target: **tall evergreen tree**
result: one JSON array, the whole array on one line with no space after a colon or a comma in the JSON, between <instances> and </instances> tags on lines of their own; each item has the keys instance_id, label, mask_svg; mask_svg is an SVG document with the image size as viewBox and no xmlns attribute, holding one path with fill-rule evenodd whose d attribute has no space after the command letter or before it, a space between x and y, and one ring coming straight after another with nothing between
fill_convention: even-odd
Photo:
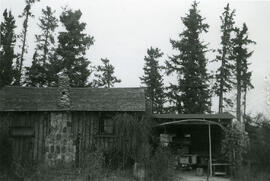
<instances>
[{"instance_id":1,"label":"tall evergreen tree","mask_svg":"<svg viewBox=\"0 0 270 181\"><path fill-rule=\"evenodd\" d=\"M163 78L161 74L162 66L159 65L158 59L162 57L164 55L163 54L160 49L150 47L150 49L147 49L147 56L144 57L145 63L145 65L143 69L144 70L144 74L140 79L142 83L142 84L146 85L146 95L147 99L151 102L152 108L153 113L162 113L164 112L163 107L165 102L165 98Z\"/></svg>"},{"instance_id":2,"label":"tall evergreen tree","mask_svg":"<svg viewBox=\"0 0 270 181\"><path fill-rule=\"evenodd\" d=\"M26 44L26 40L28 29L29 16L30 17L34 17L34 16L31 11L32 6L36 1L40 1L38 0L25 0L26 4L25 9L24 7L23 13L18 17L24 18L23 25L23 29L20 35L19 36L20 39L22 44L20 47L21 49L21 53L20 53L16 62L16 75L15 79L16 79L14 84L16 85L20 85L21 83L21 79L23 72L23 67L24 55L27 51Z\"/></svg>"},{"instance_id":3,"label":"tall evergreen tree","mask_svg":"<svg viewBox=\"0 0 270 181\"><path fill-rule=\"evenodd\" d=\"M229 4L228 3L226 7L225 7L221 17L220 18L222 23L221 26L221 48L216 51L218 51L218 55L216 57L216 61L220 62L221 66L219 67L215 76L216 76L216 81L214 87L215 92L216 94L219 98L219 113L223 112L224 105L223 101L224 102L231 106L232 105L232 101L224 96L226 93L230 92L233 86L232 76L234 67L232 61L230 60L230 56L232 52L232 35L235 21L234 23L235 10L230 10Z\"/></svg>"},{"instance_id":4,"label":"tall evergreen tree","mask_svg":"<svg viewBox=\"0 0 270 181\"><path fill-rule=\"evenodd\" d=\"M246 102L247 98L247 92L249 89L253 89L254 87L251 82L251 79L252 73L249 69L249 67L250 63L246 61L244 61L242 66L243 66L244 69L243 74L243 84L242 86L243 90L242 90L244 94L243 97L243 107L244 105L243 111L243 115L245 119L246 117L246 106L247 100Z\"/></svg>"},{"instance_id":5,"label":"tall evergreen tree","mask_svg":"<svg viewBox=\"0 0 270 181\"><path fill-rule=\"evenodd\" d=\"M26 85L38 87L48 86L48 79L47 81L48 73L48 60L51 53L52 55L52 46L55 42L54 37L54 33L55 29L58 25L57 24L58 20L57 19L54 15L55 11L51 11L53 10L51 8L47 6L46 9L42 9L42 16L39 20L40 22L38 26L39 26L41 30L41 34L37 35L36 36L37 47L36 47L31 66L26 68Z\"/></svg>"},{"instance_id":6,"label":"tall evergreen tree","mask_svg":"<svg viewBox=\"0 0 270 181\"><path fill-rule=\"evenodd\" d=\"M94 42L94 38L82 32L85 30L86 23L79 22L82 15L81 10L71 11L73 10L64 9L64 10L60 17L60 22L65 26L66 31L60 32L58 38L58 42L59 42L58 46L56 50L56 54L50 59L49 74L51 74L50 81L49 85L53 85L57 84L57 73L65 69L66 72L70 79L71 86L76 87L81 87L86 86L87 80L90 74L88 67L90 63L85 57L86 51Z\"/></svg>"},{"instance_id":7,"label":"tall evergreen tree","mask_svg":"<svg viewBox=\"0 0 270 181\"><path fill-rule=\"evenodd\" d=\"M96 79L94 79L93 84L94 87L103 87L108 88L113 87L115 83L120 83L121 81L121 80L117 78L114 74L114 67L111 63L110 65L109 59L106 58L104 59L101 58L103 65L99 65L96 67L96 71L95 75Z\"/></svg>"},{"instance_id":8,"label":"tall evergreen tree","mask_svg":"<svg viewBox=\"0 0 270 181\"><path fill-rule=\"evenodd\" d=\"M12 14L10 10L8 13L7 9L5 9L3 14L4 20L1 24L0 29L0 57L0 88L3 86L7 85L11 85L12 82L14 77L12 63L13 63L13 59L17 57L15 56L14 51L14 47L16 40L16 36L14 31L16 27L15 22L14 16Z\"/></svg>"},{"instance_id":9,"label":"tall evergreen tree","mask_svg":"<svg viewBox=\"0 0 270 181\"><path fill-rule=\"evenodd\" d=\"M172 47L179 52L178 54L168 58L170 59L166 62L167 66L168 74L175 72L177 73L178 83L175 85L171 84L170 89L169 95L172 102L176 103L175 110L180 113L201 113L210 112L211 102L210 98L211 98L209 87L209 74L206 68L208 61L205 56L205 54L208 50L207 51L207 46L200 38L201 33L206 32L209 26L208 24L204 23L204 18L200 14L200 12L197 7L199 3L194 2L191 8L186 16L181 19L186 28L184 30L179 36L182 40L171 40Z\"/></svg>"},{"instance_id":10,"label":"tall evergreen tree","mask_svg":"<svg viewBox=\"0 0 270 181\"><path fill-rule=\"evenodd\" d=\"M248 29L245 23L244 22L242 29L238 28L235 28L235 32L236 34L235 38L232 39L233 43L233 47L232 58L235 62L235 71L237 94L237 101L236 110L237 120L241 122L242 120L242 110L241 106L242 96L242 92L245 92L245 96L246 96L246 92L248 88L252 88L253 87L251 83L251 73L248 68L249 63L248 62L248 58L252 57L253 51L249 51L247 46L251 44L254 44L255 42L248 38Z\"/></svg>"}]
</instances>

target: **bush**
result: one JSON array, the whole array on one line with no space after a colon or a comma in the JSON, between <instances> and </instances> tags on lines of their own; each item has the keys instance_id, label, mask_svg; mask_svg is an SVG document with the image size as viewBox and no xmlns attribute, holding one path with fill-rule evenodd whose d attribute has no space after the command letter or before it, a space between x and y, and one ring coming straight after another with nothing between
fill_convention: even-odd
<instances>
[{"instance_id":1,"label":"bush","mask_svg":"<svg viewBox=\"0 0 270 181\"><path fill-rule=\"evenodd\" d=\"M169 149L168 148L158 147L154 154L150 159L149 163L147 165L146 169L147 174L147 178L150 180L161 181L165 181L172 180L173 176L173 157Z\"/></svg>"},{"instance_id":2,"label":"bush","mask_svg":"<svg viewBox=\"0 0 270 181\"><path fill-rule=\"evenodd\" d=\"M243 131L242 126L239 122L237 122L233 124L232 127L225 131L225 137L222 141L222 153L229 161L231 165L232 163L232 169L233 173L231 174L235 175L236 174L238 169L242 166L243 162L243 155L247 152L248 138L245 132Z\"/></svg>"},{"instance_id":3,"label":"bush","mask_svg":"<svg viewBox=\"0 0 270 181\"><path fill-rule=\"evenodd\" d=\"M238 171L234 179L231 180L234 181L269 181L270 179L270 174L266 172L257 172L257 173L250 169L251 168L245 167L241 167Z\"/></svg>"},{"instance_id":4,"label":"bush","mask_svg":"<svg viewBox=\"0 0 270 181\"><path fill-rule=\"evenodd\" d=\"M89 150L88 154L86 155L86 159L84 160L83 167L83 175L84 175L86 180L91 181L100 179L103 175L104 160L104 156L102 151L98 149L93 149L95 150Z\"/></svg>"},{"instance_id":5,"label":"bush","mask_svg":"<svg viewBox=\"0 0 270 181\"><path fill-rule=\"evenodd\" d=\"M112 118L115 125L115 129L116 137L114 146L109 150L106 151L105 154L106 161L112 164L113 168L120 168L124 169L129 168L136 162L140 162L141 163L146 161L149 157L149 140L151 127L150 124L151 124L149 120L144 118L138 119L139 118L130 114L119 114Z\"/></svg>"},{"instance_id":6,"label":"bush","mask_svg":"<svg viewBox=\"0 0 270 181\"><path fill-rule=\"evenodd\" d=\"M107 169L116 170L120 168L122 169L126 168L130 168L133 165L134 161L131 156L121 150L117 149L114 147L109 149L108 149L104 151L105 165L105 166Z\"/></svg>"},{"instance_id":7,"label":"bush","mask_svg":"<svg viewBox=\"0 0 270 181\"><path fill-rule=\"evenodd\" d=\"M41 163L37 165L35 165L35 169L31 172L31 174L24 178L26 179L23 180L32 181L62 181L66 180L79 181L86 181L81 177L83 177L79 169L74 168L70 167L62 166L64 165L58 164L58 165L53 167L49 167L46 163Z\"/></svg>"},{"instance_id":8,"label":"bush","mask_svg":"<svg viewBox=\"0 0 270 181\"><path fill-rule=\"evenodd\" d=\"M36 168L36 169L31 178L31 181L38 181L53 180L54 176L53 175L49 173L49 168L47 166L43 165L38 165Z\"/></svg>"},{"instance_id":9,"label":"bush","mask_svg":"<svg viewBox=\"0 0 270 181\"><path fill-rule=\"evenodd\" d=\"M270 173L270 124L270 120L261 114L258 114L255 118L247 117L246 130L248 132L249 142L249 148L247 154L243 156L245 156L246 164L255 172L264 171Z\"/></svg>"}]
</instances>

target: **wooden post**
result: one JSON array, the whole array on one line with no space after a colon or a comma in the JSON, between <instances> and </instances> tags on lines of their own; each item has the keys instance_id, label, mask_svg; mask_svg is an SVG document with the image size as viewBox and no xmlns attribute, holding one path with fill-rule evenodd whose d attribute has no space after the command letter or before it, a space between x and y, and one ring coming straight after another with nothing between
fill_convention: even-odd
<instances>
[{"instance_id":1,"label":"wooden post","mask_svg":"<svg viewBox=\"0 0 270 181\"><path fill-rule=\"evenodd\" d=\"M209 137L209 176L212 176L212 155L211 140L211 127L210 123L208 123L208 127Z\"/></svg>"}]
</instances>

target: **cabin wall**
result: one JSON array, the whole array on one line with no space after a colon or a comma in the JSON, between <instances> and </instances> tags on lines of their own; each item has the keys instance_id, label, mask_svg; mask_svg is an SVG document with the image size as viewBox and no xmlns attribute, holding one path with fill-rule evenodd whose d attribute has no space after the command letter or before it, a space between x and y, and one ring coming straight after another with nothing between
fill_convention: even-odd
<instances>
[{"instance_id":1,"label":"cabin wall","mask_svg":"<svg viewBox=\"0 0 270 181\"><path fill-rule=\"evenodd\" d=\"M51 118L51 112L0 112L0 129L1 133L6 132L10 139L12 143L13 153L13 157L15 160L31 164L43 162L45 158L45 141L50 132ZM102 114L106 114L103 112L71 112L72 125L71 130L73 135L74 141L76 148L76 153L75 160L77 166L80 166L85 158L88 151L95 146L97 148L106 149L110 147L114 142L114 135L103 135L99 133L99 121ZM17 132L15 136L11 134L12 130L16 129L18 128L23 128L19 133ZM33 131L32 136L29 130ZM22 134L21 136L17 134Z\"/></svg>"},{"instance_id":2,"label":"cabin wall","mask_svg":"<svg viewBox=\"0 0 270 181\"><path fill-rule=\"evenodd\" d=\"M13 157L16 161L20 161L31 164L36 161L40 161L44 159L45 145L45 139L49 132L49 126L50 116L49 112L44 112L40 113L36 112L10 112L6 113L0 113L0 124L2 127L5 122L6 129L6 133L9 137L12 144L12 149ZM23 135L25 131L21 131L22 135L12 136L12 130L17 128L29 128L33 130L33 135Z\"/></svg>"}]
</instances>

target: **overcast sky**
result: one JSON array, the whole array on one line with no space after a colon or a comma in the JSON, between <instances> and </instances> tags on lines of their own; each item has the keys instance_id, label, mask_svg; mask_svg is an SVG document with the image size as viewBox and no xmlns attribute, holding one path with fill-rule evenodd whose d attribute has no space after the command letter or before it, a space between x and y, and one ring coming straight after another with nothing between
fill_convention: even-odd
<instances>
[{"instance_id":1,"label":"overcast sky","mask_svg":"<svg viewBox=\"0 0 270 181\"><path fill-rule=\"evenodd\" d=\"M95 37L95 43L90 48L87 53L87 58L95 65L100 63L100 58L109 58L111 62L115 67L116 75L123 80L117 87L132 87L141 86L139 78L143 73L144 58L147 49L151 46L160 48L164 53L161 63L163 64L167 57L174 53L168 39L177 39L179 34L184 28L180 18L185 16L192 2L187 0L42 0L33 6L33 13L36 17L31 19L29 23L30 24L27 41L29 51L25 57L25 65L31 65L31 60L35 46L34 35L40 31L37 25L38 18L41 14L41 9L49 5L56 10L56 15L59 16L61 12L61 7L67 6L75 10L80 9L83 13L81 21L88 23L85 32ZM270 60L269 56L270 46L270 1L245 1L229 1L232 8L236 9L236 16L235 20L237 25L241 26L244 21L248 25L250 38L258 43L254 46L249 48L255 52L250 59L251 65L250 67L253 72L252 82L255 88L248 93L248 112L252 113L263 112L270 115L270 107L266 103L266 90L267 84L264 79L270 72ZM224 7L228 1L212 0L200 0L199 7L202 16L206 17L206 22L210 25L209 32L203 36L204 40L209 43L209 48L218 48L220 41L220 21L219 17L223 11ZM1 12L6 8L12 11L16 18L16 23L18 27L16 31L20 33L22 26L22 20L17 17L23 11L24 5L24 0L0 0ZM169 77L164 80L166 84L173 81L174 77ZM215 55L212 53L206 56L212 60ZM217 109L215 98L213 109ZM215 67L211 65L211 70Z\"/></svg>"}]
</instances>

